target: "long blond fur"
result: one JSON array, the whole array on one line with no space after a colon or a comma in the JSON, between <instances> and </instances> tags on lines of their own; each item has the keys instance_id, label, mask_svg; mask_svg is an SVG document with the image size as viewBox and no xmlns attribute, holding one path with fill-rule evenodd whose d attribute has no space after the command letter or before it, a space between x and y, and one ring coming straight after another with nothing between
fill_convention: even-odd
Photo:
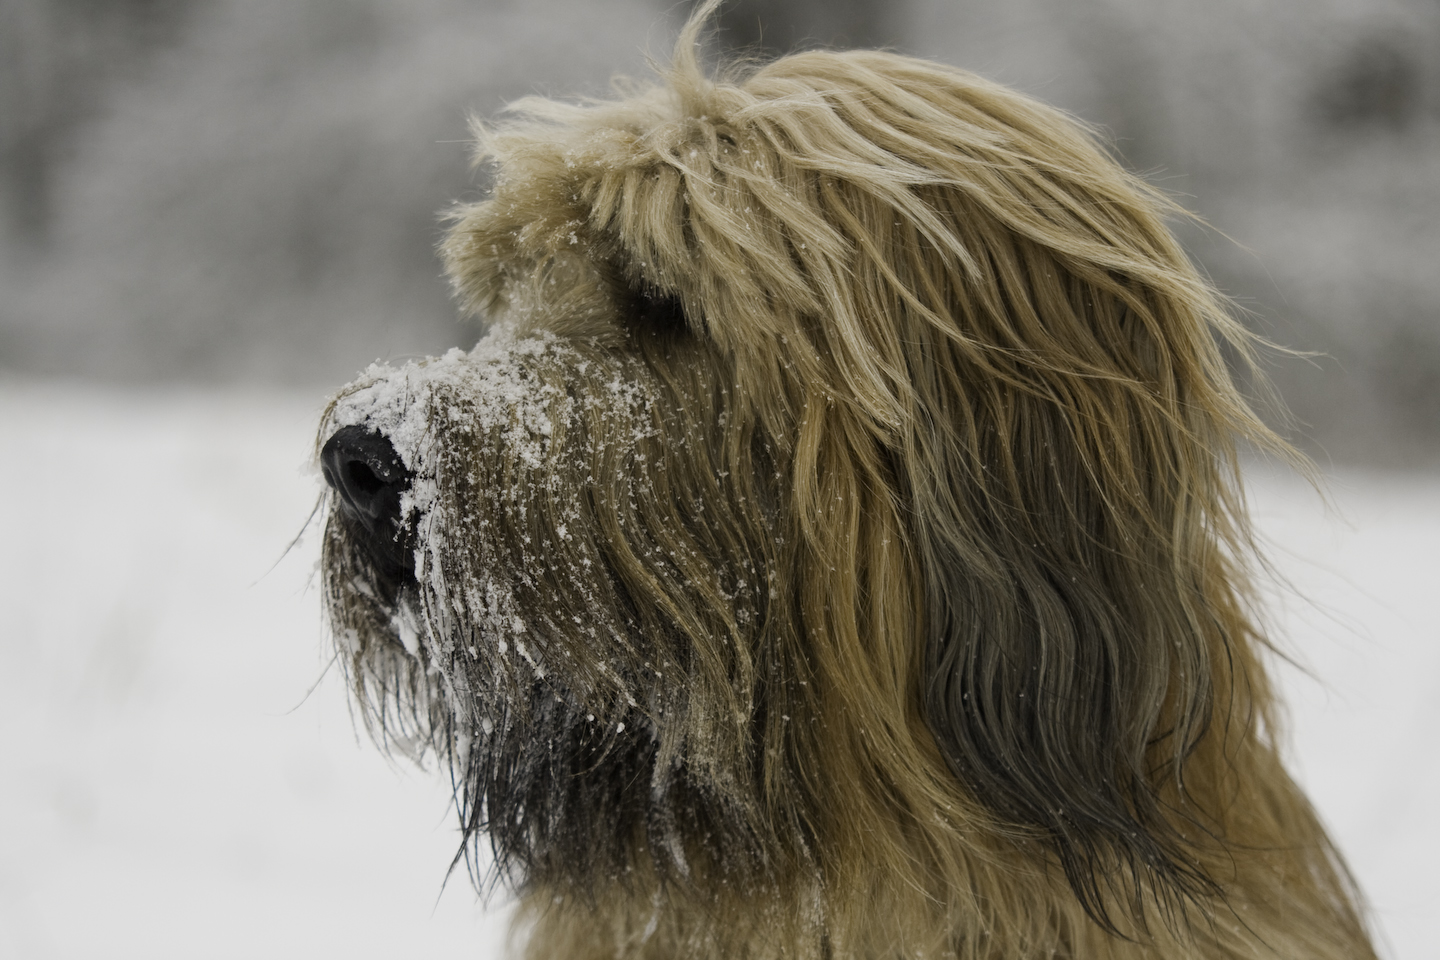
<instances>
[{"instance_id":1,"label":"long blond fur","mask_svg":"<svg viewBox=\"0 0 1440 960\"><path fill-rule=\"evenodd\" d=\"M1120 166L1069 116L964 71L883 52L807 52L711 79L695 57L704 12L689 23L660 82L607 101L524 100L480 135L481 159L495 171L491 196L459 211L443 253L465 303L522 344L463 359L426 394L433 501L419 512L416 592L367 586L367 562L337 519L327 539L327 597L357 691L379 730L428 742L453 765L466 835L490 834L502 870L526 895L530 957L898 958L902 957L1372 957L1345 867L1280 762L1252 590L1254 546L1238 478L1238 441L1292 456L1236 390L1225 357L1249 364L1255 345L1165 226L1176 206ZM514 457L521 405L490 409L501 373L540 411L533 457ZM511 629L527 643L526 666L498 655Z\"/></svg>"}]
</instances>

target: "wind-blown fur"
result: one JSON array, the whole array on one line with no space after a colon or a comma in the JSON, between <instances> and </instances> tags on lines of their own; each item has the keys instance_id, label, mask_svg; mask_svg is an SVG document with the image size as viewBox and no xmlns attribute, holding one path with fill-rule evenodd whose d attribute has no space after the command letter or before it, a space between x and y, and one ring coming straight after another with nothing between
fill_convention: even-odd
<instances>
[{"instance_id":1,"label":"wind-blown fur","mask_svg":"<svg viewBox=\"0 0 1440 960\"><path fill-rule=\"evenodd\" d=\"M1134 957L1371 957L1344 867L1277 756L1262 637L1251 614L1252 546L1237 474L1237 440L1287 452L1236 391L1223 354L1247 360L1252 343L1168 232L1169 201L1118 167L1070 117L960 70L877 51L799 53L716 81L695 60L696 18L659 85L580 105L529 99L479 136L496 178L489 199L460 209L443 253L459 293L493 328L475 351L367 373L334 402L320 437L354 424L387 436L414 477L398 534L414 555L414 576L386 574L342 510L331 510L323 558L329 615L366 722L384 742L449 764L469 854L488 837L497 874L524 894L531 957L889 958Z\"/></svg>"}]
</instances>

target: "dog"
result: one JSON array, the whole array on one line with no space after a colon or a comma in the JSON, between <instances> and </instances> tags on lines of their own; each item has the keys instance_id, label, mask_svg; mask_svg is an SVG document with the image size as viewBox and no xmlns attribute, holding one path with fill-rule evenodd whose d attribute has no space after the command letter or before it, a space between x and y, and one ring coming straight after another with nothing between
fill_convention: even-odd
<instances>
[{"instance_id":1,"label":"dog","mask_svg":"<svg viewBox=\"0 0 1440 960\"><path fill-rule=\"evenodd\" d=\"M1257 343L1189 261L1165 224L1178 208L1119 165L1075 119L964 71L882 51L804 52L710 76L695 52L710 3L691 19L658 82L579 104L529 98L478 137L495 179L487 199L458 209L442 252L459 297L490 326L474 350L366 372L330 403L316 443L329 494L321 570L327 615L360 716L382 746L449 768L471 875L518 890L530 958L1371 958L1360 897L1310 806L1282 767L1254 590L1256 561L1236 459L1239 442L1298 458L1250 409L1229 370L1253 365Z\"/></svg>"}]
</instances>

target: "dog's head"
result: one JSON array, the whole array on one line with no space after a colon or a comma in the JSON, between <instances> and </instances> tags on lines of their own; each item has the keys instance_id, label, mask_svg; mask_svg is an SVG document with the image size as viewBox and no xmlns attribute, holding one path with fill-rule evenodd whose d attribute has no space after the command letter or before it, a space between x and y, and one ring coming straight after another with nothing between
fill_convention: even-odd
<instances>
[{"instance_id":1,"label":"dog's head","mask_svg":"<svg viewBox=\"0 0 1440 960\"><path fill-rule=\"evenodd\" d=\"M1248 357L1247 339L1166 230L1167 201L1122 169L1068 116L962 71L882 52L798 53L722 82L704 77L690 36L660 84L605 102L524 101L480 139L495 180L488 199L461 209L443 250L457 290L491 330L473 351L367 372L333 402L320 435L334 496L324 543L325 595L342 658L367 718L385 740L448 760L467 836L485 833L512 879L559 889L615 878L861 889L874 876L992 889L1009 873L1059 868L1083 905L1102 921L1117 902L1208 896L1215 886L1204 850L1222 841L1216 777L1193 760L1257 723L1241 562L1248 537L1234 491L1235 436L1273 442L1232 385L1222 350Z\"/></svg>"}]
</instances>

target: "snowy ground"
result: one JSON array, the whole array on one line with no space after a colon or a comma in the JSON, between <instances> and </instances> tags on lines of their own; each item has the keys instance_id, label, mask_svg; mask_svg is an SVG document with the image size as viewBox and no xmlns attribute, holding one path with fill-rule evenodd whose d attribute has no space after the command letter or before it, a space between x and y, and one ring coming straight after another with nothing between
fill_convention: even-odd
<instances>
[{"instance_id":1,"label":"snowy ground","mask_svg":"<svg viewBox=\"0 0 1440 960\"><path fill-rule=\"evenodd\" d=\"M326 665L313 580L314 537L285 553L313 507L318 479L305 465L321 398L278 393L124 392L50 384L0 385L0 492L8 505L0 585L0 958L496 957L503 947L504 910L478 907L462 875L441 889L456 839L440 779L388 764L354 736L342 688ZM1302 485L1279 476L1256 475L1254 502L1282 570L1319 609L1288 599L1281 614L1293 649L1321 681L1287 671L1297 768L1370 894L1396 960L1433 957L1433 909L1439 903L1436 738L1440 730L1440 477L1345 474L1331 481L1339 515L1328 516Z\"/></svg>"}]
</instances>

